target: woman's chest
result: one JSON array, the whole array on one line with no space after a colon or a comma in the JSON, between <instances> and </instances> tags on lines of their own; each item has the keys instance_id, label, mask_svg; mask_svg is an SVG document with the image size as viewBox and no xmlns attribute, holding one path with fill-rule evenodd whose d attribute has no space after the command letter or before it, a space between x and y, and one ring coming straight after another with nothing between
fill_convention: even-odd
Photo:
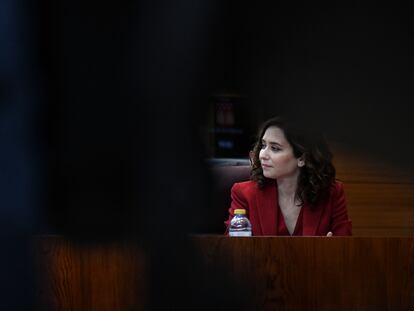
<instances>
[{"instance_id":1,"label":"woman's chest","mask_svg":"<svg viewBox=\"0 0 414 311\"><path fill-rule=\"evenodd\" d=\"M301 206L294 206L296 205L286 206L280 205L280 211L284 221L287 228L291 235L293 233L301 210Z\"/></svg>"}]
</instances>

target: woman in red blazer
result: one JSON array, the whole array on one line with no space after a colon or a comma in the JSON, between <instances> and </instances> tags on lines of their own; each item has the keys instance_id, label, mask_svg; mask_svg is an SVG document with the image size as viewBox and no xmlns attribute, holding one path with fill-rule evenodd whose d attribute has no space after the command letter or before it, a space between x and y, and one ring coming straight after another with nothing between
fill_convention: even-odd
<instances>
[{"instance_id":1,"label":"woman in red blazer","mask_svg":"<svg viewBox=\"0 0 414 311\"><path fill-rule=\"evenodd\" d=\"M232 203L229 212L229 219L225 222L227 226L234 215L234 209L245 209L252 225L252 235L313 236L352 235L352 225L348 216L345 196L342 183L335 180L335 169L332 163L332 155L322 135L316 134L300 125L288 122L281 118L273 118L264 123L260 130L252 155L252 164L251 181L235 183L231 190Z\"/></svg>"}]
</instances>

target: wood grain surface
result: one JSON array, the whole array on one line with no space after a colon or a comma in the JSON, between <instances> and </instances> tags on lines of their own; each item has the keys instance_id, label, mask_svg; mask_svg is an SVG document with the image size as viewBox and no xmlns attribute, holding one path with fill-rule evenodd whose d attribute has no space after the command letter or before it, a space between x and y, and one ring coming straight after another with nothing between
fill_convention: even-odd
<instances>
[{"instance_id":1,"label":"wood grain surface","mask_svg":"<svg viewBox=\"0 0 414 311\"><path fill-rule=\"evenodd\" d=\"M346 196L347 197L349 214L353 222L353 236L414 236L414 177L409 170L403 168L399 165L389 160L383 159L372 154L365 153L346 147L337 145L334 149L334 163L337 170L337 177L344 183Z\"/></svg>"},{"instance_id":2,"label":"wood grain surface","mask_svg":"<svg viewBox=\"0 0 414 311\"><path fill-rule=\"evenodd\" d=\"M147 260L138 247L126 242L91 245L81 245L58 236L43 236L34 238L35 271L37 278L37 302L40 310L109 310L113 311L120 310L144 310L146 303Z\"/></svg>"},{"instance_id":3,"label":"wood grain surface","mask_svg":"<svg viewBox=\"0 0 414 311\"><path fill-rule=\"evenodd\" d=\"M405 310L414 310L414 238L372 238L366 237L354 238L348 237L324 238L318 237L300 238L268 237L236 238L211 236L194 236L194 242L203 256L207 265L214 266L224 260L227 267L241 284L250 284L249 288L258 310Z\"/></svg>"},{"instance_id":4,"label":"wood grain surface","mask_svg":"<svg viewBox=\"0 0 414 311\"><path fill-rule=\"evenodd\" d=\"M265 237L235 238L212 235L191 237L196 252L200 254L207 270L214 271L225 268L228 273L236 282L231 284L245 285L255 310L414 310L414 238L406 237ZM96 245L80 245L58 236L37 237L34 244L35 266L38 277L37 297L40 310L147 310L149 276L147 272L150 262L136 246L124 242Z\"/></svg>"}]
</instances>

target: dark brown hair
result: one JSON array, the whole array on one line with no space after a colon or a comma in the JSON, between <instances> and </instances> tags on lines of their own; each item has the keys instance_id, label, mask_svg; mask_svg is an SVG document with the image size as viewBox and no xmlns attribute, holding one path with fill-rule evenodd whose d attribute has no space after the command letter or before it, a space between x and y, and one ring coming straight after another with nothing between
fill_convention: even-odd
<instances>
[{"instance_id":1,"label":"dark brown hair","mask_svg":"<svg viewBox=\"0 0 414 311\"><path fill-rule=\"evenodd\" d=\"M264 177L259 157L259 153L261 149L262 141L265 132L269 127L274 126L280 128L283 132L287 140L292 147L295 158L303 157L306 165L301 168L298 180L298 185L296 193L296 199L302 204L306 202L311 204L315 203L329 193L330 187L334 184L336 171L332 163L332 154L325 139L320 131L313 128L304 126L303 123L290 121L281 117L275 117L263 123L259 130L257 140L253 149L251 179L257 182L259 188L263 188L268 179Z\"/></svg>"}]
</instances>

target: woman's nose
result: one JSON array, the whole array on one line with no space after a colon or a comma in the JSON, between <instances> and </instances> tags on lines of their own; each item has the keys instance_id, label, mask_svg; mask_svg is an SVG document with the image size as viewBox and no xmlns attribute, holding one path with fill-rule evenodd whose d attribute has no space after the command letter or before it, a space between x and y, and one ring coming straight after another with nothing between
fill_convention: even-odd
<instances>
[{"instance_id":1,"label":"woman's nose","mask_svg":"<svg viewBox=\"0 0 414 311\"><path fill-rule=\"evenodd\" d=\"M268 157L267 148L261 150L259 155L259 159L267 159Z\"/></svg>"}]
</instances>

